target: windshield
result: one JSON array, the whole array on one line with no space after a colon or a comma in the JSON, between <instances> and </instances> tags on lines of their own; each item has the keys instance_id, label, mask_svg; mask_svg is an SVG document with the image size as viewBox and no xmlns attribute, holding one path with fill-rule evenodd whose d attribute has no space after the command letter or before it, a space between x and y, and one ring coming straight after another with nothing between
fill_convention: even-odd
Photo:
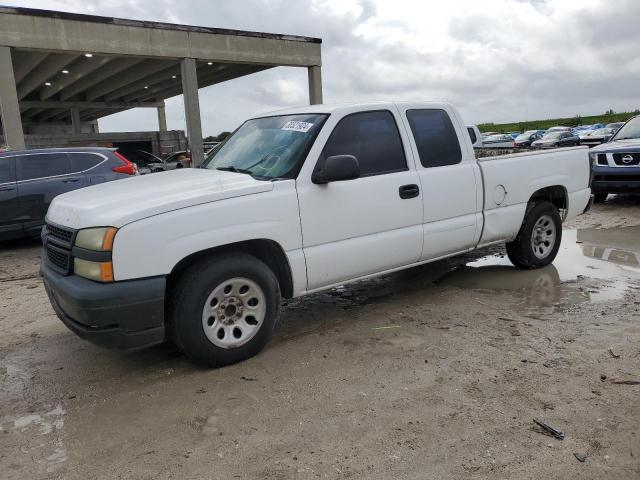
<instances>
[{"instance_id":1,"label":"windshield","mask_svg":"<svg viewBox=\"0 0 640 480\"><path fill-rule=\"evenodd\" d=\"M640 139L640 115L628 121L617 133L612 140L636 139Z\"/></svg>"},{"instance_id":2,"label":"windshield","mask_svg":"<svg viewBox=\"0 0 640 480\"><path fill-rule=\"evenodd\" d=\"M237 130L217 149L209 156L203 165L203 168L232 171L249 174L259 179L295 178L308 151L327 116L323 114L297 114L260 118L248 120Z\"/></svg>"},{"instance_id":3,"label":"windshield","mask_svg":"<svg viewBox=\"0 0 640 480\"><path fill-rule=\"evenodd\" d=\"M613 133L613 129L609 128L602 128L604 129L599 129L594 131L591 133L589 134L592 136L596 136L611 135L609 134Z\"/></svg>"}]
</instances>

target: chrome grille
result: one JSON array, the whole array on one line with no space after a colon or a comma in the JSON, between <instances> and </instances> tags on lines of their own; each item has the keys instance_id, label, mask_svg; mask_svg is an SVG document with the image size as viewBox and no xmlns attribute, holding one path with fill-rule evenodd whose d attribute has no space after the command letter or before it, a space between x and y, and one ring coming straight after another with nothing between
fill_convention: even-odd
<instances>
[{"instance_id":1,"label":"chrome grille","mask_svg":"<svg viewBox=\"0 0 640 480\"><path fill-rule=\"evenodd\" d=\"M640 164L640 153L636 152L631 153L614 153L612 156L614 161L616 165L621 166L636 166Z\"/></svg>"}]
</instances>

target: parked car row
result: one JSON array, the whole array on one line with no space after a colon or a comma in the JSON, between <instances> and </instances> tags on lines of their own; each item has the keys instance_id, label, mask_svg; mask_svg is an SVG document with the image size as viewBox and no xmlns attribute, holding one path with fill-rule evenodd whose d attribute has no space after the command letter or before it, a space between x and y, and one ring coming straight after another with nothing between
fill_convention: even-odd
<instances>
[{"instance_id":1,"label":"parked car row","mask_svg":"<svg viewBox=\"0 0 640 480\"><path fill-rule=\"evenodd\" d=\"M523 132L509 132L505 133L493 132L486 132L481 134L475 125L467 126L474 148L555 148L565 146L585 145L592 147L607 142L623 126L625 122L616 122L605 125L603 124L583 125L575 127L561 126L552 127L546 130L530 130Z\"/></svg>"}]
</instances>

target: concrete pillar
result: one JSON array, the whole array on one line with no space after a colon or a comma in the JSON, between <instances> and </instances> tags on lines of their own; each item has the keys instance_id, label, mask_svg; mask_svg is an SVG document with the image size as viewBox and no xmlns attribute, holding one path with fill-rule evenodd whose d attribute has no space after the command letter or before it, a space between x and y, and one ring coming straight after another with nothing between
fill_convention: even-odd
<instances>
[{"instance_id":1,"label":"concrete pillar","mask_svg":"<svg viewBox=\"0 0 640 480\"><path fill-rule=\"evenodd\" d=\"M192 161L192 167L198 167L204 160L204 156L202 132L199 102L196 63L195 59L191 58L185 58L181 60L181 75L184 101L185 115L187 129L188 143L190 148Z\"/></svg>"},{"instance_id":2,"label":"concrete pillar","mask_svg":"<svg viewBox=\"0 0 640 480\"><path fill-rule=\"evenodd\" d=\"M5 143L13 149L17 150L25 148L25 143L15 80L10 47L0 47L0 110L5 139Z\"/></svg>"},{"instance_id":3,"label":"concrete pillar","mask_svg":"<svg viewBox=\"0 0 640 480\"><path fill-rule=\"evenodd\" d=\"M312 66L308 68L309 97L310 104L320 104L323 102L322 93L322 89L321 66Z\"/></svg>"},{"instance_id":4,"label":"concrete pillar","mask_svg":"<svg viewBox=\"0 0 640 480\"><path fill-rule=\"evenodd\" d=\"M74 135L75 134L80 134L81 132L81 126L80 111L78 107L74 107L70 109L71 113L72 127Z\"/></svg>"},{"instance_id":5,"label":"concrete pillar","mask_svg":"<svg viewBox=\"0 0 640 480\"><path fill-rule=\"evenodd\" d=\"M163 132L167 131L166 110L165 104L163 100L161 107L160 105L157 108L158 121L158 125L159 131Z\"/></svg>"}]
</instances>

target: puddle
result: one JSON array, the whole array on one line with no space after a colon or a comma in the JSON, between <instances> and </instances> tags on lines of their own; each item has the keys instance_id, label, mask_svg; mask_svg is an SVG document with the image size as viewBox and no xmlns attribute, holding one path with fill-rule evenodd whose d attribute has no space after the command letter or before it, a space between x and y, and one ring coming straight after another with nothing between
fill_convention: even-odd
<instances>
[{"instance_id":1,"label":"puddle","mask_svg":"<svg viewBox=\"0 0 640 480\"><path fill-rule=\"evenodd\" d=\"M538 307L568 305L586 301L599 302L621 299L633 280L640 280L640 227L624 227L626 228L565 230L558 255L552 265L538 270L515 270L504 253L497 253L474 260L442 277L438 283L472 289L481 289L511 291L523 297L521 303L526 307ZM590 285L590 280L595 281L596 285Z\"/></svg>"},{"instance_id":2,"label":"puddle","mask_svg":"<svg viewBox=\"0 0 640 480\"><path fill-rule=\"evenodd\" d=\"M518 297L520 303L525 309L541 313L558 308L588 301L599 302L621 299L632 284L640 281L640 227L622 227L607 229L564 230L560 249L553 264L542 269L532 270L516 270L508 259L503 248L495 247L379 277L337 287L330 291L290 300L285 308L285 312L316 309L322 307L347 310L375 302L391 301L390 296L403 293L424 291L434 284L447 285L473 290L507 291Z\"/></svg>"}]
</instances>

